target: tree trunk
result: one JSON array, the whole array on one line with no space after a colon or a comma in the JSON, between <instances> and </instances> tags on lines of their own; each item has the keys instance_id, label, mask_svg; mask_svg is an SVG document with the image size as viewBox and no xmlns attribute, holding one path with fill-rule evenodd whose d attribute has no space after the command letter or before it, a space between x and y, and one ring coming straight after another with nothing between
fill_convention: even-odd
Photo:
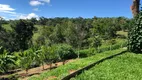
<instances>
[{"instance_id":1,"label":"tree trunk","mask_svg":"<svg viewBox=\"0 0 142 80\"><path fill-rule=\"evenodd\" d=\"M26 69L26 75L28 75L28 69Z\"/></svg>"},{"instance_id":2,"label":"tree trunk","mask_svg":"<svg viewBox=\"0 0 142 80\"><path fill-rule=\"evenodd\" d=\"M78 60L80 58L79 47L78 45Z\"/></svg>"},{"instance_id":3,"label":"tree trunk","mask_svg":"<svg viewBox=\"0 0 142 80\"><path fill-rule=\"evenodd\" d=\"M140 2L140 1L141 0L133 0L133 3L131 7L132 13L134 18L139 12Z\"/></svg>"},{"instance_id":4,"label":"tree trunk","mask_svg":"<svg viewBox=\"0 0 142 80\"><path fill-rule=\"evenodd\" d=\"M63 65L65 65L65 60L63 60Z\"/></svg>"},{"instance_id":5,"label":"tree trunk","mask_svg":"<svg viewBox=\"0 0 142 80\"><path fill-rule=\"evenodd\" d=\"M52 67L52 63L50 63L50 71Z\"/></svg>"},{"instance_id":6,"label":"tree trunk","mask_svg":"<svg viewBox=\"0 0 142 80\"><path fill-rule=\"evenodd\" d=\"M42 63L42 67L44 71L44 63Z\"/></svg>"},{"instance_id":7,"label":"tree trunk","mask_svg":"<svg viewBox=\"0 0 142 80\"><path fill-rule=\"evenodd\" d=\"M55 65L56 69L58 65L56 62Z\"/></svg>"}]
</instances>

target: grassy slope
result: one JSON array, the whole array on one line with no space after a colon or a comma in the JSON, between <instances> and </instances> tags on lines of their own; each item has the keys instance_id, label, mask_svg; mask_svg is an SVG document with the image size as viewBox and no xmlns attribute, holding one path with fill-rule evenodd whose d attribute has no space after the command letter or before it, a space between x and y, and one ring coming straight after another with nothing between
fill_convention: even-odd
<instances>
[{"instance_id":1,"label":"grassy slope","mask_svg":"<svg viewBox=\"0 0 142 80\"><path fill-rule=\"evenodd\" d=\"M108 60L98 65L87 71L86 71L80 75L76 77L73 79L71 80L95 80L93 79L98 80L141 80L142 78L142 54L138 54L128 53L127 51L127 53L117 57L110 60Z\"/></svg>"},{"instance_id":2,"label":"grassy slope","mask_svg":"<svg viewBox=\"0 0 142 80\"><path fill-rule=\"evenodd\" d=\"M101 59L111 55L114 54L118 53L124 50L122 49L117 49L119 50L108 51L98 54L97 54L94 56L86 58L81 59L77 59L77 60L71 63L69 63L63 66L60 66L60 67L50 71L45 72L41 74L40 75L39 77L33 76L30 78L28 79L31 80L43 80L49 78L47 77L56 76L57 78L57 80L59 80L65 76L68 75L70 70L76 70L81 68L95 61L97 61Z\"/></svg>"},{"instance_id":3,"label":"grassy slope","mask_svg":"<svg viewBox=\"0 0 142 80\"><path fill-rule=\"evenodd\" d=\"M9 24L3 24L2 27L8 31L12 31L12 29Z\"/></svg>"},{"instance_id":4,"label":"grassy slope","mask_svg":"<svg viewBox=\"0 0 142 80\"><path fill-rule=\"evenodd\" d=\"M119 35L122 35L126 37L128 36L128 32L121 31L117 31L118 36Z\"/></svg>"}]
</instances>

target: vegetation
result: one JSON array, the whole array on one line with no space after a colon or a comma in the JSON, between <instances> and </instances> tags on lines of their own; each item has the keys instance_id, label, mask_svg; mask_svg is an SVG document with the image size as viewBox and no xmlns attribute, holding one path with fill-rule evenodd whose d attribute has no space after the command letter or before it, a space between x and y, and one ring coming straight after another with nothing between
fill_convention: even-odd
<instances>
[{"instance_id":1,"label":"vegetation","mask_svg":"<svg viewBox=\"0 0 142 80\"><path fill-rule=\"evenodd\" d=\"M82 59L78 59L71 63L69 63L63 66L61 66L56 69L42 73L43 74L39 74L41 75L37 77L36 76L32 76L32 77L28 79L30 80L41 80L48 79L50 77L55 76L57 80L60 80L61 79L70 73L70 71L74 70L72 71L74 71L84 67L89 64L93 62L97 61L108 56L113 55L111 54L116 54L122 51L125 51L122 49L117 49L119 50L110 51L102 52L104 53L94 55L94 56Z\"/></svg>"},{"instance_id":2,"label":"vegetation","mask_svg":"<svg viewBox=\"0 0 142 80\"><path fill-rule=\"evenodd\" d=\"M142 48L141 50L142 46L142 35L141 37L142 32L141 27L142 29L142 22L141 24L142 20L142 12L140 12L138 16L137 17L136 19L135 17L135 26L131 31L129 34L129 50L133 52L138 53L142 52Z\"/></svg>"},{"instance_id":3,"label":"vegetation","mask_svg":"<svg viewBox=\"0 0 142 80\"><path fill-rule=\"evenodd\" d=\"M35 67L42 66L44 71L44 65L46 64L50 64L50 69L52 68L52 64L57 62L62 61L64 66L65 66L65 61L69 59L73 59L78 58L80 62L80 57L81 58L89 57L91 56L98 55L97 53L101 53L107 51L109 51L125 47L127 46L127 40L126 42L127 37L123 37L123 33L120 35L117 34L118 31L122 31L126 34L129 29L131 23L132 25L132 19L124 18L126 17L108 18L101 18L97 17L91 18L81 18L83 17L75 18L46 18L42 17L38 20L35 18L24 20L12 20L8 21L4 20L0 20L0 44L3 48L3 50L5 50L0 52L1 56L6 56L4 57L0 57L1 62L2 61L0 70L1 72L6 74L11 70L20 69L18 68L25 70L27 75L28 75L28 70ZM86 61L80 63L84 63L83 65L77 66L75 64L75 70L76 70L86 65L95 59L91 58L93 60L89 60L87 61ZM62 74L59 70L57 74ZM61 79L61 75L56 75L54 76L59 76ZM49 77L52 72L51 70L51 73L46 73L49 74ZM64 75L68 74L66 71L65 74L62 75ZM67 70L68 72L68 70L67 66ZM13 56L11 57L8 56ZM10 61L7 60L12 60Z\"/></svg>"},{"instance_id":4,"label":"vegetation","mask_svg":"<svg viewBox=\"0 0 142 80\"><path fill-rule=\"evenodd\" d=\"M2 23L0 33L0 45L1 45L9 51L12 52L21 50L25 50L34 46L38 46L39 47L44 45L49 46L53 45L54 44L59 44L63 43L71 45L73 48L80 49L86 49L90 47L96 47L101 45L103 40L109 40L117 37L117 31L122 31L120 30L127 31L131 26L129 25L133 22L131 21L133 20L122 17L114 18L101 18L97 17L86 19L80 18L82 17L76 18L43 18L43 17L38 20L34 19L24 20L20 20L8 21L9 24L6 24ZM99 40L99 44L94 44L97 43L98 43ZM6 36L1 36L4 35Z\"/></svg>"},{"instance_id":5,"label":"vegetation","mask_svg":"<svg viewBox=\"0 0 142 80\"><path fill-rule=\"evenodd\" d=\"M0 74L3 73L9 72L8 71L9 68L10 70L10 65L14 65L15 61L14 58L15 57L11 55L5 50L1 48L3 47L0 47L0 53L1 51L0 56Z\"/></svg>"},{"instance_id":6,"label":"vegetation","mask_svg":"<svg viewBox=\"0 0 142 80\"><path fill-rule=\"evenodd\" d=\"M142 55L140 54L136 54L128 52L124 54L116 57L112 59L104 61L104 62L98 65L97 65L89 70L88 71L84 71L83 73L79 75L74 78L70 79L73 80L87 80L85 79L90 80L94 79L101 80L138 80L142 78L141 73L142 75L142 70L140 66L142 66L142 61L141 63L142 59L141 60Z\"/></svg>"}]
</instances>

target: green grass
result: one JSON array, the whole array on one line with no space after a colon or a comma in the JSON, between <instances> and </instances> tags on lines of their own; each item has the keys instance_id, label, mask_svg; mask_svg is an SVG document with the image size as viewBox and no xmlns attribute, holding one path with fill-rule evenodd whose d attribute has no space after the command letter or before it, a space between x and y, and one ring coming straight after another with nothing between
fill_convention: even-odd
<instances>
[{"instance_id":1,"label":"green grass","mask_svg":"<svg viewBox=\"0 0 142 80\"><path fill-rule=\"evenodd\" d=\"M3 24L2 26L5 30L6 28L6 31L12 31L12 29L9 24Z\"/></svg>"},{"instance_id":2,"label":"green grass","mask_svg":"<svg viewBox=\"0 0 142 80\"><path fill-rule=\"evenodd\" d=\"M109 56L120 52L125 50L121 49L117 49L119 50L108 51L98 54L95 55L91 57L86 58L78 59L75 61L71 63L69 63L63 66L61 66L57 68L50 71L45 72L41 74L39 74L41 75L37 77L35 76L30 77L28 80L41 80L48 79L48 77L55 76L57 77L57 80L59 80L67 75L68 75L70 70L77 70L86 66L89 64L90 64L101 59Z\"/></svg>"},{"instance_id":3,"label":"green grass","mask_svg":"<svg viewBox=\"0 0 142 80\"><path fill-rule=\"evenodd\" d=\"M127 53L124 54L120 56L118 56L112 59L104 61L104 62L94 67L87 71L86 71L79 75L74 78L70 79L73 80L95 80L93 79L98 80L142 80L142 54L136 54L127 52Z\"/></svg>"},{"instance_id":4,"label":"green grass","mask_svg":"<svg viewBox=\"0 0 142 80\"><path fill-rule=\"evenodd\" d=\"M117 31L117 34L120 35L127 37L128 36L128 32L121 31Z\"/></svg>"}]
</instances>

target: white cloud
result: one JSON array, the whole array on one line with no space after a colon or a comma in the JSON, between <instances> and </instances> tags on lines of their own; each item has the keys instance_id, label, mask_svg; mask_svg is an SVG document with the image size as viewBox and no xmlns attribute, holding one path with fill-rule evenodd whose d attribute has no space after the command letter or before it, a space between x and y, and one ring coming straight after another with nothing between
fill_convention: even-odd
<instances>
[{"instance_id":1,"label":"white cloud","mask_svg":"<svg viewBox=\"0 0 142 80\"><path fill-rule=\"evenodd\" d=\"M20 14L19 19L29 19L34 18L38 18L39 16L34 13L31 13L27 15L21 15Z\"/></svg>"},{"instance_id":2,"label":"white cloud","mask_svg":"<svg viewBox=\"0 0 142 80\"><path fill-rule=\"evenodd\" d=\"M35 11L39 11L39 9L37 8L32 9Z\"/></svg>"},{"instance_id":3,"label":"white cloud","mask_svg":"<svg viewBox=\"0 0 142 80\"><path fill-rule=\"evenodd\" d=\"M39 0L47 3L50 3L50 0Z\"/></svg>"},{"instance_id":4,"label":"white cloud","mask_svg":"<svg viewBox=\"0 0 142 80\"><path fill-rule=\"evenodd\" d=\"M4 4L0 4L0 16L7 20L12 19L26 19L37 18L38 20L39 16L34 13L26 14L21 13L17 13L14 8L13 9L10 5ZM37 2L35 2L35 4L34 3L33 1L33 5L35 5L40 4L41 3L42 4L41 5L45 4L43 3L40 2L40 3ZM38 8L33 9L36 11L38 11Z\"/></svg>"},{"instance_id":5,"label":"white cloud","mask_svg":"<svg viewBox=\"0 0 142 80\"><path fill-rule=\"evenodd\" d=\"M10 5L4 4L0 4L0 10L3 11L14 11L16 9L11 8Z\"/></svg>"},{"instance_id":6,"label":"white cloud","mask_svg":"<svg viewBox=\"0 0 142 80\"><path fill-rule=\"evenodd\" d=\"M10 5L4 4L0 4L0 12L5 13L15 14L17 12L14 12L15 9L10 7Z\"/></svg>"},{"instance_id":7,"label":"white cloud","mask_svg":"<svg viewBox=\"0 0 142 80\"><path fill-rule=\"evenodd\" d=\"M36 6L43 5L46 3L50 4L50 0L32 0L28 3L32 6Z\"/></svg>"},{"instance_id":8,"label":"white cloud","mask_svg":"<svg viewBox=\"0 0 142 80\"><path fill-rule=\"evenodd\" d=\"M30 0L30 5L33 6L43 5L45 4L41 2L36 0L32 0L31 2Z\"/></svg>"}]
</instances>

